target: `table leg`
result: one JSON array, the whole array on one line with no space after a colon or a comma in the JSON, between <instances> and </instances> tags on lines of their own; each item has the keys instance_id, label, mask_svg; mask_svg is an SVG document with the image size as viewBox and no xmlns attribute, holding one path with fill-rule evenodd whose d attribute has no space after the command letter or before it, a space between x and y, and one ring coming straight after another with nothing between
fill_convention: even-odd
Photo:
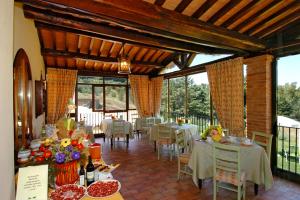
<instances>
[{"instance_id":1,"label":"table leg","mask_svg":"<svg viewBox=\"0 0 300 200\"><path fill-rule=\"evenodd\" d=\"M199 189L202 189L202 179L198 179L198 185Z\"/></svg>"},{"instance_id":2,"label":"table leg","mask_svg":"<svg viewBox=\"0 0 300 200\"><path fill-rule=\"evenodd\" d=\"M258 184L254 184L254 189L255 197L258 193Z\"/></svg>"},{"instance_id":3,"label":"table leg","mask_svg":"<svg viewBox=\"0 0 300 200\"><path fill-rule=\"evenodd\" d=\"M111 148L113 148L113 138L111 136Z\"/></svg>"},{"instance_id":4,"label":"table leg","mask_svg":"<svg viewBox=\"0 0 300 200\"><path fill-rule=\"evenodd\" d=\"M126 142L128 148L129 142L129 134L126 134Z\"/></svg>"},{"instance_id":5,"label":"table leg","mask_svg":"<svg viewBox=\"0 0 300 200\"><path fill-rule=\"evenodd\" d=\"M154 152L156 152L156 141L154 141Z\"/></svg>"}]
</instances>

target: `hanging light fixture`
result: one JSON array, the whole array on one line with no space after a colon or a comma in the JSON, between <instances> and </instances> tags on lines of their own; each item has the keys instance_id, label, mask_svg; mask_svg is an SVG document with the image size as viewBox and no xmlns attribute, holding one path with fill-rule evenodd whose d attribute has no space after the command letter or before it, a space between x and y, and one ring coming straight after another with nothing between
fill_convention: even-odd
<instances>
[{"instance_id":1,"label":"hanging light fixture","mask_svg":"<svg viewBox=\"0 0 300 200\"><path fill-rule=\"evenodd\" d=\"M118 59L118 74L129 74L131 73L130 68L130 64L131 64L130 60L126 54L125 56L125 50L123 42L122 45L122 52L119 58Z\"/></svg>"}]
</instances>

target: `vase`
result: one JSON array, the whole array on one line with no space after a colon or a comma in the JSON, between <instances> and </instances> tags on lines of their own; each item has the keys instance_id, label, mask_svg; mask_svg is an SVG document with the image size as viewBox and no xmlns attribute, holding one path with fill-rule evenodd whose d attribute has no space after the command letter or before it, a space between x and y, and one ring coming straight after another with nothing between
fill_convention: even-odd
<instances>
[{"instance_id":1,"label":"vase","mask_svg":"<svg viewBox=\"0 0 300 200\"><path fill-rule=\"evenodd\" d=\"M62 164L55 164L56 177L56 181L55 182L57 186L60 186L68 184L73 184L77 181L79 177L77 169L77 161L74 160L74 161L67 162Z\"/></svg>"}]
</instances>

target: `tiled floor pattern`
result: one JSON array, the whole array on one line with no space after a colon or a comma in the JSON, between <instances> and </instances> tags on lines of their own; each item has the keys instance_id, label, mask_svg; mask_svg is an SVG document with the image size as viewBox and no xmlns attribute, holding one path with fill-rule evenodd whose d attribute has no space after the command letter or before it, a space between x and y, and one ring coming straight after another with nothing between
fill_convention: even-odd
<instances>
[{"instance_id":1,"label":"tiled floor pattern","mask_svg":"<svg viewBox=\"0 0 300 200\"><path fill-rule=\"evenodd\" d=\"M121 163L120 167L115 171L113 172L113 176L122 183L121 193L126 200L207 200L212 199L212 180L205 180L201 190L195 186L190 176L183 176L181 180L177 182L177 160L170 161L166 151L158 162L157 157L157 153L154 151L152 142L151 144L145 139L132 139L130 142L128 150L125 143L117 143L114 149L110 149L108 141L104 144L103 151L104 160L108 163ZM247 181L247 189L246 200L295 200L300 199L300 185L295 183L290 182L280 178L274 177L275 182L271 190L265 191L263 186L259 186L259 194L254 197L253 183ZM236 193L224 190L219 190L218 198L223 200L236 199ZM97 142L103 143L103 139L97 139Z\"/></svg>"}]
</instances>

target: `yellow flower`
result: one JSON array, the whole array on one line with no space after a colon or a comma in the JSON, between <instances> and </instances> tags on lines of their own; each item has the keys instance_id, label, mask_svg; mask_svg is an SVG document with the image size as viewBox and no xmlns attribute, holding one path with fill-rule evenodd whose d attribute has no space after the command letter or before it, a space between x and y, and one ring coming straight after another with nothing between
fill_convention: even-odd
<instances>
[{"instance_id":1,"label":"yellow flower","mask_svg":"<svg viewBox=\"0 0 300 200\"><path fill-rule=\"evenodd\" d=\"M61 144L61 146L66 147L71 144L71 140L68 138L64 138L66 139L62 139Z\"/></svg>"}]
</instances>

